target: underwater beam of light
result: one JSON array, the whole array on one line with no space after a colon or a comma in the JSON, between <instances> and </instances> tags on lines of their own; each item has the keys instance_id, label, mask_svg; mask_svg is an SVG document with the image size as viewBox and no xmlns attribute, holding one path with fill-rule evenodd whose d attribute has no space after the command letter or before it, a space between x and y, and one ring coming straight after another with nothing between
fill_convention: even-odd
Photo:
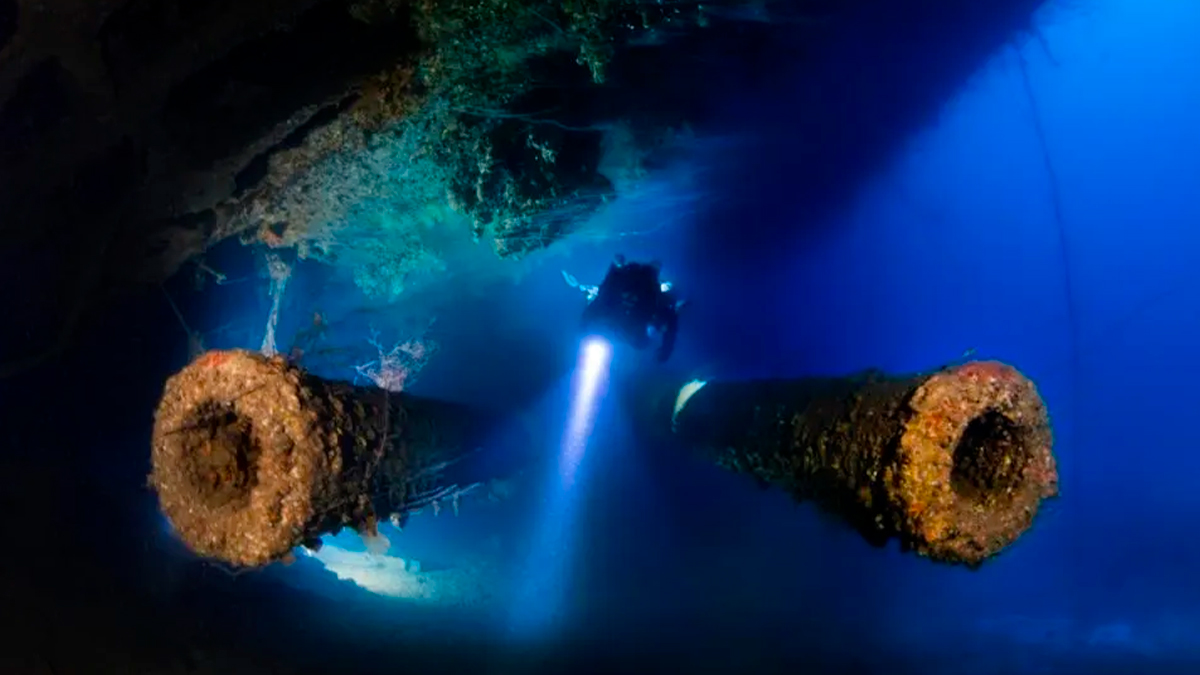
<instances>
[{"instance_id":1,"label":"underwater beam of light","mask_svg":"<svg viewBox=\"0 0 1200 675\"><path fill-rule=\"evenodd\" d=\"M556 484L549 491L538 538L525 576L524 587L520 589L510 615L509 629L517 638L546 638L559 613L571 545L570 534L578 501L573 490L578 470L590 438L607 380L613 350L611 344L599 337L590 337L583 343L571 390L571 408L560 450Z\"/></svg>"},{"instance_id":2,"label":"underwater beam of light","mask_svg":"<svg viewBox=\"0 0 1200 675\"><path fill-rule=\"evenodd\" d=\"M601 338L588 338L582 347L568 425L561 449L560 474L563 489L569 489L572 485L594 423L600 397L607 379L608 369L612 354L612 346Z\"/></svg>"}]
</instances>

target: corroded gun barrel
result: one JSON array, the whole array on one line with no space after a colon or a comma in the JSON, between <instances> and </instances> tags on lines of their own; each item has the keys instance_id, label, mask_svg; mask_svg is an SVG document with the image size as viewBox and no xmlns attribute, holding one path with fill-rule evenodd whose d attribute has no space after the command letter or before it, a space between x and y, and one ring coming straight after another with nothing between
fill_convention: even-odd
<instances>
[{"instance_id":1,"label":"corroded gun barrel","mask_svg":"<svg viewBox=\"0 0 1200 675\"><path fill-rule=\"evenodd\" d=\"M1011 544L1030 527L1042 500L1058 494L1058 478L1047 411L1033 383L1012 367L996 362L972 362L927 374L892 377L874 371L853 377L736 382L692 382L659 399L652 416L662 424L671 419L671 434L688 447L705 451L717 464L787 490L798 500L810 500L848 522L873 544L880 545L895 537L903 547L939 561L977 566Z\"/></svg>"},{"instance_id":2,"label":"corroded gun barrel","mask_svg":"<svg viewBox=\"0 0 1200 675\"><path fill-rule=\"evenodd\" d=\"M493 418L466 407L317 377L282 359L247 351L208 351L167 381L154 421L150 483L157 493L162 510L183 542L197 554L240 566L258 566L286 558L297 545L319 546L319 536L348 527L373 535L379 518L392 517L397 523L420 508L454 500L475 485L452 481L455 465L493 438L499 429Z\"/></svg>"}]
</instances>

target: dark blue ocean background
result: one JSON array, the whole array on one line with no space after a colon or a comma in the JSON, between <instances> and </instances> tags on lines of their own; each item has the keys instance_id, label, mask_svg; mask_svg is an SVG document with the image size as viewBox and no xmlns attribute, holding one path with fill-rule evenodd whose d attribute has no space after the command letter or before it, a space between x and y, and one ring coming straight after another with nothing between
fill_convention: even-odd
<instances>
[{"instance_id":1,"label":"dark blue ocean background","mask_svg":"<svg viewBox=\"0 0 1200 675\"><path fill-rule=\"evenodd\" d=\"M1200 4L1183 0L1079 0L1045 4L1030 30L1018 31L895 148L868 152L887 134L864 116L860 139L839 155L807 153L824 132L792 123L813 99L850 100L837 75L863 58L852 41L830 61L822 89L790 87L786 63L763 85L723 95L713 122L575 236L519 262L502 261L466 237L438 243L447 266L386 304L364 298L345 271L302 261L286 290L279 324L280 349L320 311L328 323L331 352L306 354L306 365L327 378L354 378L353 364L372 359L371 329L388 341L418 334L439 345L411 391L498 409L533 432L535 461L496 488L498 499L466 501L459 513L417 514L402 533L385 525L388 551L371 553L353 532L330 537L321 553L237 577L193 558L173 539L149 492L136 492L145 466L111 465L88 454L84 470L140 527L133 533L95 531L144 601L212 641L271 665L333 673L492 672L1095 673L1200 672L1200 350ZM663 367L676 375L726 379L845 374L872 367L900 373L934 368L967 356L1009 362L1035 381L1052 414L1062 496L1045 504L1030 532L975 572L869 545L837 520L677 450L650 447L633 436L619 384ZM575 480L564 489L560 467L579 354L581 297L563 282L562 270L596 284L615 254L662 260L664 273L688 301L673 362L660 367L647 354L618 351ZM166 286L191 328L206 333L209 347L259 347L269 303L259 252L231 243L207 259L236 282L195 292L182 276ZM127 403L129 444L142 444L161 379L187 362L186 334L160 297L140 336L161 372ZM922 85L922 70L897 67L896 96ZM850 187L829 176L866 176Z\"/></svg>"}]
</instances>

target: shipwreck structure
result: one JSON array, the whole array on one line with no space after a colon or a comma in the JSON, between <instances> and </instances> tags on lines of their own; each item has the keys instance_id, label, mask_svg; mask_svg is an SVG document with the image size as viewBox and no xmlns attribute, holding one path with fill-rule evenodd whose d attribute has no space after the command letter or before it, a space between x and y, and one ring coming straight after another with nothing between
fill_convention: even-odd
<instances>
[{"instance_id":1,"label":"shipwreck structure","mask_svg":"<svg viewBox=\"0 0 1200 675\"><path fill-rule=\"evenodd\" d=\"M467 407L312 376L284 359L246 351L209 351L168 380L156 414L152 442L151 485L158 495L161 509L185 544L199 555L242 567L254 567L285 559L296 546L319 547L319 536L350 527L372 536L381 517L401 525L410 513L443 503L453 504L480 484L455 482L456 465L494 438L500 427L495 418Z\"/></svg>"},{"instance_id":2,"label":"shipwreck structure","mask_svg":"<svg viewBox=\"0 0 1200 675\"><path fill-rule=\"evenodd\" d=\"M539 91L569 95L568 101L514 98L499 110L419 105L433 101L407 85L435 53L471 56L434 17L385 9L535 8L520 21L489 21L489 28L520 27L519 44L552 46L568 6L585 8L593 2L545 3L114 0L0 0L0 204L5 215L0 271L6 285L5 321L20 330L0 331L5 385L25 392L7 401L5 471L13 479L5 510L14 528L31 521L56 534L9 561L15 566L6 606L14 617L7 656L54 670L161 670L164 647L193 655L202 643L210 657L181 669L218 673L271 671L244 647L286 635L311 634L311 614L279 602L253 602L217 573L194 590L207 611L181 611L165 622L162 607L143 602L146 574L130 573L129 552L142 550L147 527L123 516L145 477L138 462L123 463L97 437L118 438L143 424L128 403L156 395L173 360L129 336L163 335L158 288L126 295L131 276L162 279L196 251L228 236L289 246L306 240L313 203L288 204L286 185L307 186L340 176L367 175L376 140L390 140L398 125L447 115L465 133L448 136L434 178L453 177L458 191L473 187L477 164L459 165L461 139L493 138L512 152L492 155L520 187L538 179L546 197L520 202L524 215L572 195L604 195L604 183L595 176L599 129L651 101L658 104L633 122L642 132L637 148L654 148L657 128L702 127L711 101L739 102L737 82L772 92L773 75L794 60L801 72L789 88L806 105L775 108L781 121L815 130L773 150L808 173L761 171L749 185L767 195L780 182L800 202L837 199L937 112L981 64L1027 27L1043 0L932 1L830 0L786 4L821 14L820 21L768 21L754 14L715 13L627 39L623 21L599 25L613 40L581 23L539 62L538 78L563 84ZM346 671L346 653L304 639L290 644L288 662L273 669ZM523 231L500 220L496 240L520 248L554 240L555 229ZM587 62L576 64L583 33L611 57L597 85ZM479 68L515 63L509 42L495 42L459 74ZM559 148L554 164L588 168L544 181L542 152L523 143L530 135L540 147ZM439 651L437 669L478 669L479 650L468 655ZM241 628L242 643L213 637L213 610ZM61 382L106 395L63 399ZM95 366L97 353L108 363L128 364L125 377ZM498 181L483 185L488 204L506 194ZM359 232L355 241L385 244L392 240ZM735 237L744 240L746 219L731 219ZM462 12L440 23L453 29ZM713 64L744 65L717 73Z\"/></svg>"},{"instance_id":3,"label":"shipwreck structure","mask_svg":"<svg viewBox=\"0 0 1200 675\"><path fill-rule=\"evenodd\" d=\"M1031 526L1042 501L1058 495L1058 477L1047 410L1033 383L1012 367L999 362L971 362L926 374L893 377L874 371L850 377L734 382L694 382L661 390L642 427L660 437L669 435L685 446L702 452L718 465L787 491L798 500L810 501L848 523L876 546L897 538L902 548L942 562L977 566L1015 542Z\"/></svg>"},{"instance_id":4,"label":"shipwreck structure","mask_svg":"<svg viewBox=\"0 0 1200 675\"><path fill-rule=\"evenodd\" d=\"M655 404L642 409L643 430L669 435L726 468L786 490L799 500L812 501L849 524L875 545L897 538L903 548L942 562L977 566L1015 542L1032 524L1041 502L1058 494L1058 477L1047 411L1033 383L1010 366L995 362L972 362L927 374L893 377L874 372L849 377L737 382L693 382L654 394ZM453 503L479 485L464 481L454 467L496 435L497 419L466 407L316 377L283 359L240 350L208 352L168 380L154 422L151 481L163 511L183 541L197 554L239 566L257 567L287 557L296 546L319 547L319 537L349 526L370 536L382 517L401 524L409 514L432 504Z\"/></svg>"},{"instance_id":5,"label":"shipwreck structure","mask_svg":"<svg viewBox=\"0 0 1200 675\"><path fill-rule=\"evenodd\" d=\"M226 240L237 240L348 268L367 296L391 298L410 276L441 269L447 237L474 235L502 256L518 257L572 235L588 217L636 188L693 138L724 138L742 124L762 136L743 162L727 161L698 194L737 178L746 202L783 188L815 215L844 198L901 141L926 122L992 52L1029 28L1041 0L894 2L883 0L648 2L641 0L534 1L276 0L189 2L181 0L0 0L0 207L8 225L0 251L4 272L43 292L4 309L31 331L28 341L3 336L5 351L18 355L0 370L20 373L56 354L102 316L112 292L166 279ZM744 228L706 228L706 235L750 250L763 243ZM757 119L742 119L752 96L769 101Z\"/></svg>"}]
</instances>

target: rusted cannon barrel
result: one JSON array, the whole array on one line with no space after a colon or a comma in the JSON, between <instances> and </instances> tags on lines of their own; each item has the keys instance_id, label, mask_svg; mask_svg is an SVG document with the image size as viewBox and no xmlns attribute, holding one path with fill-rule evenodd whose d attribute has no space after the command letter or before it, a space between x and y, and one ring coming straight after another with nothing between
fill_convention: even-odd
<instances>
[{"instance_id":1,"label":"rusted cannon barrel","mask_svg":"<svg viewBox=\"0 0 1200 675\"><path fill-rule=\"evenodd\" d=\"M660 400L655 417L662 422L670 415L672 434L686 446L703 450L719 465L789 491L797 500L810 500L854 526L868 541L880 545L895 537L904 548L943 562L977 566L1010 545L1030 527L1042 500L1058 494L1058 478L1047 411L1033 383L1012 367L998 362L972 362L927 374L896 377L873 372L852 377L736 382L692 382Z\"/></svg>"},{"instance_id":2,"label":"rusted cannon barrel","mask_svg":"<svg viewBox=\"0 0 1200 675\"><path fill-rule=\"evenodd\" d=\"M160 507L183 542L197 554L238 566L258 566L286 558L297 545L319 546L319 536L349 527L374 535L378 518L391 517L397 521L424 507L454 500L474 485L452 482L453 465L481 447L498 430L493 418L462 406L316 377L278 357L269 358L254 352L234 350L207 352L168 380L154 419L150 484L158 495Z\"/></svg>"}]
</instances>

